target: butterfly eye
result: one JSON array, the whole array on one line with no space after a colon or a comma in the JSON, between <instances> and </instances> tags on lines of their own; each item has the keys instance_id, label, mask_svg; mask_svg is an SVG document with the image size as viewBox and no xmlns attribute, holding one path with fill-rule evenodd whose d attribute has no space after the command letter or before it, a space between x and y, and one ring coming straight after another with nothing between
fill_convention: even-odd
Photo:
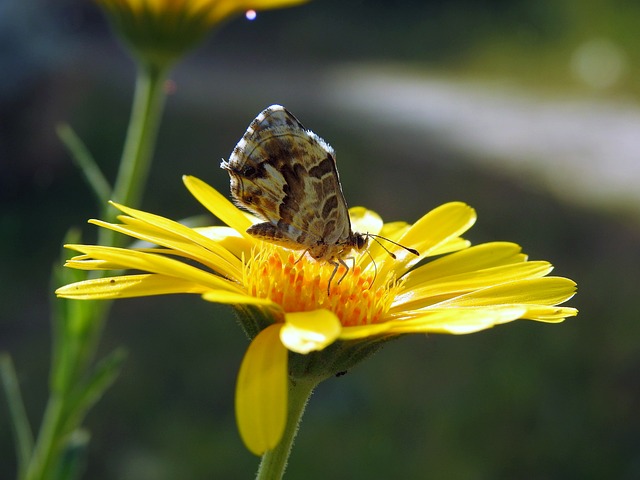
<instances>
[{"instance_id":1,"label":"butterfly eye","mask_svg":"<svg viewBox=\"0 0 640 480\"><path fill-rule=\"evenodd\" d=\"M368 236L364 235L357 235L356 238L356 248L357 250L361 250L366 247L366 246L368 242Z\"/></svg>"}]
</instances>

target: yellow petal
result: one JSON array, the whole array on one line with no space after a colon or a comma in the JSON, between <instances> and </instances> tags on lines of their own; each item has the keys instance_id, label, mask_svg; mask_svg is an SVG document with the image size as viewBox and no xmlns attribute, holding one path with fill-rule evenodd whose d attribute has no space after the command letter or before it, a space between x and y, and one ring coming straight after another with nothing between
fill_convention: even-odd
<instances>
[{"instance_id":1,"label":"yellow petal","mask_svg":"<svg viewBox=\"0 0 640 480\"><path fill-rule=\"evenodd\" d=\"M64 266L82 270L114 270L127 269L128 267L120 264L94 259L87 255L77 255L65 262ZM164 248L131 248L131 250L146 253L172 256L193 259L190 255L175 250ZM66 248L71 248L71 245L65 245Z\"/></svg>"},{"instance_id":2,"label":"yellow petal","mask_svg":"<svg viewBox=\"0 0 640 480\"><path fill-rule=\"evenodd\" d=\"M514 304L547 305L556 305L567 301L575 294L576 284L572 280L561 277L546 277L540 278L516 281L476 291L438 303L437 306L444 306L451 307L499 305Z\"/></svg>"},{"instance_id":3,"label":"yellow petal","mask_svg":"<svg viewBox=\"0 0 640 480\"><path fill-rule=\"evenodd\" d=\"M418 311L405 312L402 318L389 320L381 324L368 325L344 328L340 336L340 340L351 340L378 335L399 335L413 333L429 333L468 334L489 328L495 325L522 318L527 312L526 306L518 306L509 305L503 306L456 308L425 309Z\"/></svg>"},{"instance_id":4,"label":"yellow petal","mask_svg":"<svg viewBox=\"0 0 640 480\"><path fill-rule=\"evenodd\" d=\"M352 340L385 335L393 325L392 321L387 321L383 323L343 327L339 336L339 340Z\"/></svg>"},{"instance_id":5,"label":"yellow petal","mask_svg":"<svg viewBox=\"0 0 640 480\"><path fill-rule=\"evenodd\" d=\"M272 307L279 309L279 306L267 298L261 298L248 295L241 293L230 292L226 290L207 290L202 296L203 299L214 303L250 305Z\"/></svg>"},{"instance_id":6,"label":"yellow petal","mask_svg":"<svg viewBox=\"0 0 640 480\"><path fill-rule=\"evenodd\" d=\"M415 317L407 320L394 321L388 333L409 333L426 332L453 334L465 334L477 332L494 326L522 318L526 311L526 307L517 305L498 305L500 306L441 309L427 309L422 312L417 312Z\"/></svg>"},{"instance_id":7,"label":"yellow petal","mask_svg":"<svg viewBox=\"0 0 640 480\"><path fill-rule=\"evenodd\" d=\"M84 245L66 245L65 247L75 250L90 256L95 259L114 263L124 269L140 270L146 272L155 273L178 278L200 284L210 289L220 289L243 293L242 289L235 283L216 275L174 259L168 258L162 255L155 254L121 248Z\"/></svg>"},{"instance_id":8,"label":"yellow petal","mask_svg":"<svg viewBox=\"0 0 640 480\"><path fill-rule=\"evenodd\" d=\"M241 437L249 450L256 455L261 455L266 451L274 448L279 442L285 427L287 410L288 382L287 362L288 352L279 339L279 332L282 324L273 324L262 331L252 341L243 359L238 376L235 402L237 423Z\"/></svg>"},{"instance_id":9,"label":"yellow petal","mask_svg":"<svg viewBox=\"0 0 640 480\"><path fill-rule=\"evenodd\" d=\"M380 235L395 241L402 235L410 228L410 224L406 222L402 221L396 221L394 222L389 222L385 223L379 233Z\"/></svg>"},{"instance_id":10,"label":"yellow petal","mask_svg":"<svg viewBox=\"0 0 640 480\"><path fill-rule=\"evenodd\" d=\"M155 295L182 293L201 293L207 289L199 284L178 278L152 274L143 274L141 275L127 275L89 280L73 283L57 289L55 293L60 297L75 299L105 299L128 298Z\"/></svg>"},{"instance_id":11,"label":"yellow petal","mask_svg":"<svg viewBox=\"0 0 640 480\"><path fill-rule=\"evenodd\" d=\"M341 330L341 324L337 316L333 312L323 309L313 311L290 313L285 313L285 323L280 332L280 338L283 344L290 350L302 354L306 354L312 351L322 350L337 339Z\"/></svg>"},{"instance_id":12,"label":"yellow petal","mask_svg":"<svg viewBox=\"0 0 640 480\"><path fill-rule=\"evenodd\" d=\"M185 185L194 197L215 216L247 238L252 239L250 235L245 233L248 228L253 224L249 216L234 206L231 202L209 185L195 177L186 175L182 177Z\"/></svg>"},{"instance_id":13,"label":"yellow petal","mask_svg":"<svg viewBox=\"0 0 640 480\"><path fill-rule=\"evenodd\" d=\"M521 247L517 244L506 242L492 242L471 247L431 261L415 269L404 277L405 288L410 289L418 285L432 280L480 270L498 266L524 262L528 257L521 253Z\"/></svg>"},{"instance_id":14,"label":"yellow petal","mask_svg":"<svg viewBox=\"0 0 640 480\"><path fill-rule=\"evenodd\" d=\"M417 309L440 302L446 299L489 287L505 283L541 277L548 274L553 268L548 262L538 261L510 265L506 265L448 276L444 275L440 278L433 278L405 291L397 296L390 311L392 312L400 310Z\"/></svg>"},{"instance_id":15,"label":"yellow petal","mask_svg":"<svg viewBox=\"0 0 640 480\"><path fill-rule=\"evenodd\" d=\"M471 242L460 237L454 237L430 249L428 256L434 256L443 255L449 253L454 252L468 248L471 246Z\"/></svg>"},{"instance_id":16,"label":"yellow petal","mask_svg":"<svg viewBox=\"0 0 640 480\"><path fill-rule=\"evenodd\" d=\"M121 265L108 262L100 260L96 260L86 255L78 255L66 261L63 266L67 267L82 270L115 270L124 269Z\"/></svg>"},{"instance_id":17,"label":"yellow petal","mask_svg":"<svg viewBox=\"0 0 640 480\"><path fill-rule=\"evenodd\" d=\"M525 319L549 323L558 323L564 321L566 317L576 316L579 311L575 308L569 307L547 306L541 306L538 305L534 306L529 306L526 313L521 318Z\"/></svg>"},{"instance_id":18,"label":"yellow petal","mask_svg":"<svg viewBox=\"0 0 640 480\"><path fill-rule=\"evenodd\" d=\"M209 227L200 227L194 228L197 232L209 238L230 252L238 258L242 258L243 254L248 255L255 244L254 238L248 239L242 235L236 230L230 227L216 226L211 226Z\"/></svg>"},{"instance_id":19,"label":"yellow petal","mask_svg":"<svg viewBox=\"0 0 640 480\"><path fill-rule=\"evenodd\" d=\"M432 254L432 250L455 239L473 225L476 219L475 211L466 204L459 202L452 202L440 206L429 212L410 227L398 240L400 244L417 250L420 255L416 256L402 249L393 250L397 258L393 261L387 261L378 269L378 273L382 278L386 278L387 273L392 270L399 276L422 259Z\"/></svg>"},{"instance_id":20,"label":"yellow petal","mask_svg":"<svg viewBox=\"0 0 640 480\"><path fill-rule=\"evenodd\" d=\"M106 228L158 245L166 247L176 253L182 253L187 257L204 264L226 277L237 279L241 278L242 263L239 259L221 245L200 234L194 230L162 217L158 217L164 225L153 225L147 222L144 218L149 219L147 212L139 212L143 219L122 216L119 218L127 224L123 225L113 224L98 220L91 220L90 223Z\"/></svg>"},{"instance_id":21,"label":"yellow petal","mask_svg":"<svg viewBox=\"0 0 640 480\"><path fill-rule=\"evenodd\" d=\"M236 258L207 237L202 235L195 229L186 226L180 223L161 216L134 209L112 202L114 206L134 218L124 217L120 217L126 225L138 227L141 233L171 241L177 238L201 246L217 254L229 262L233 264ZM156 243L154 239L149 241ZM157 243L161 246L165 243Z\"/></svg>"},{"instance_id":22,"label":"yellow petal","mask_svg":"<svg viewBox=\"0 0 640 480\"><path fill-rule=\"evenodd\" d=\"M427 255L430 249L450 239L458 236L467 230L475 223L476 217L475 210L469 206L461 202L451 202L433 209L412 225L407 231L398 241L404 245L418 249L421 255Z\"/></svg>"},{"instance_id":23,"label":"yellow petal","mask_svg":"<svg viewBox=\"0 0 640 480\"><path fill-rule=\"evenodd\" d=\"M383 226L383 222L380 216L376 213L363 207L353 207L349 209L349 214L353 230L356 232L378 234Z\"/></svg>"}]
</instances>

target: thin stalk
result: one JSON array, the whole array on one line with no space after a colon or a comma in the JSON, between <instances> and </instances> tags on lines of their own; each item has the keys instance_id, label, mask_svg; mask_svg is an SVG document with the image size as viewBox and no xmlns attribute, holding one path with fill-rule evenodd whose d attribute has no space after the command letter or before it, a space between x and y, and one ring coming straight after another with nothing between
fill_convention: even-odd
<instances>
[{"instance_id":1,"label":"thin stalk","mask_svg":"<svg viewBox=\"0 0 640 480\"><path fill-rule=\"evenodd\" d=\"M290 382L288 401L287 423L280 443L273 449L263 454L260 466L256 476L256 480L279 480L283 477L296 435L307 403L314 389L319 382L315 379L303 379Z\"/></svg>"},{"instance_id":2,"label":"thin stalk","mask_svg":"<svg viewBox=\"0 0 640 480\"><path fill-rule=\"evenodd\" d=\"M166 96L163 89L164 84L169 68L140 62L139 67L131 115L118 174L113 191L112 200L137 209L141 201L149 171ZM118 242L114 232L107 229L101 229L100 233L99 244L115 246ZM106 206L102 217L108 221L115 220L116 213L112 207Z\"/></svg>"}]
</instances>

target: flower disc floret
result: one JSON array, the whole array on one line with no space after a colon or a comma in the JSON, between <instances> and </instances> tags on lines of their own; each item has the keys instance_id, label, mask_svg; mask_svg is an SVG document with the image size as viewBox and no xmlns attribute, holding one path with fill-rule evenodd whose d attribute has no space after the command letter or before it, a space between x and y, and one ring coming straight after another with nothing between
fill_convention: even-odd
<instances>
[{"instance_id":1,"label":"flower disc floret","mask_svg":"<svg viewBox=\"0 0 640 480\"><path fill-rule=\"evenodd\" d=\"M335 267L327 262L318 262L304 255L296 257L292 252L288 252L271 245L266 244L254 249L255 254L250 257L246 263L243 276L248 295L260 298L268 298L280 306L284 312L305 312L321 309L329 310L337 316L343 326L366 325L381 322L401 287L390 272L385 279L380 281L376 277L375 269L363 269L359 264L347 269L341 265L331 279Z\"/></svg>"}]
</instances>

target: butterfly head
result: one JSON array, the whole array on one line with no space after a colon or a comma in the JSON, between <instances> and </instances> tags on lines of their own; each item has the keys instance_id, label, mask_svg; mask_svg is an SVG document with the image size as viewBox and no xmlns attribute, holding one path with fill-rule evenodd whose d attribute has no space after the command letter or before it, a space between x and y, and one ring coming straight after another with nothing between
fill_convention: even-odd
<instances>
[{"instance_id":1,"label":"butterfly head","mask_svg":"<svg viewBox=\"0 0 640 480\"><path fill-rule=\"evenodd\" d=\"M352 240L353 244L353 248L358 251L361 251L367 248L370 234L364 234L355 232L352 234L353 238Z\"/></svg>"}]
</instances>

